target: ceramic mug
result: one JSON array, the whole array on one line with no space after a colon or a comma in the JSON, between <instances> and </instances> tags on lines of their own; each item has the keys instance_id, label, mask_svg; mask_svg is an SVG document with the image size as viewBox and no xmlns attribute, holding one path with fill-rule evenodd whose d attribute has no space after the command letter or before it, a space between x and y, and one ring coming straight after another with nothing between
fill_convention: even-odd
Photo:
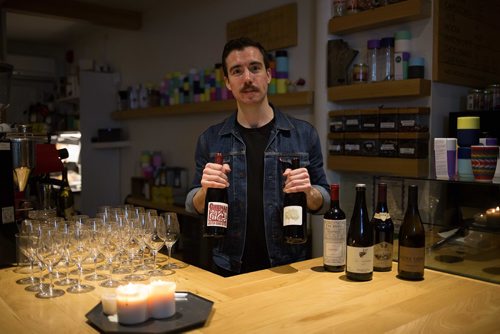
<instances>
[{"instance_id":1,"label":"ceramic mug","mask_svg":"<svg viewBox=\"0 0 500 334\"><path fill-rule=\"evenodd\" d=\"M471 160L472 170L474 177L476 181L484 182L488 182L492 180L494 176L496 168L498 156L498 152L499 147L491 145L471 145Z\"/></svg>"}]
</instances>

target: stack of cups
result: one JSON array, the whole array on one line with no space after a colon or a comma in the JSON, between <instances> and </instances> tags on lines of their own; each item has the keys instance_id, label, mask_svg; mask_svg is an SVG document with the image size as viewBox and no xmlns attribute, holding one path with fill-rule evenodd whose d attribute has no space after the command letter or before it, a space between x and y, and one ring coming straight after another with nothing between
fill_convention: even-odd
<instances>
[{"instance_id":1,"label":"stack of cups","mask_svg":"<svg viewBox=\"0 0 500 334\"><path fill-rule=\"evenodd\" d=\"M441 179L454 179L456 176L456 172L457 168L456 164L457 150L457 138L435 138L434 141L435 163L436 174L436 178Z\"/></svg>"},{"instance_id":2,"label":"stack of cups","mask_svg":"<svg viewBox=\"0 0 500 334\"><path fill-rule=\"evenodd\" d=\"M396 32L395 37L395 42L394 65L395 63L394 76L395 80L401 80L408 79L408 62L410 58L411 42L411 35L410 31L403 30Z\"/></svg>"},{"instance_id":3,"label":"stack of cups","mask_svg":"<svg viewBox=\"0 0 500 334\"><path fill-rule=\"evenodd\" d=\"M480 117L471 116L469 117L457 117L457 122L458 156L458 175L461 180L472 180L474 179L471 162L471 146L479 144L480 126Z\"/></svg>"},{"instance_id":4,"label":"stack of cups","mask_svg":"<svg viewBox=\"0 0 500 334\"><path fill-rule=\"evenodd\" d=\"M277 50L275 59L276 65L276 90L278 94L287 93L288 89L288 78L289 70L288 59L288 55L286 50Z\"/></svg>"}]
</instances>

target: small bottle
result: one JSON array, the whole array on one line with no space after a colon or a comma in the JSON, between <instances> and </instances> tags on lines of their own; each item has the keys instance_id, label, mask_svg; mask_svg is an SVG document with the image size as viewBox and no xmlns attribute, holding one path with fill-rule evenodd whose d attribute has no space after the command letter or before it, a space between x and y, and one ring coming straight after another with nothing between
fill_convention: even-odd
<instances>
[{"instance_id":1,"label":"small bottle","mask_svg":"<svg viewBox=\"0 0 500 334\"><path fill-rule=\"evenodd\" d=\"M387 205L387 183L378 183L378 197L376 209L371 222L374 229L374 271L392 271L393 242L394 227Z\"/></svg>"},{"instance_id":2,"label":"small bottle","mask_svg":"<svg viewBox=\"0 0 500 334\"><path fill-rule=\"evenodd\" d=\"M291 244L302 244L307 242L307 204L305 192L296 192L294 193L285 193L283 203L283 231L285 242ZM299 158L292 158L292 169L298 169L300 166Z\"/></svg>"},{"instance_id":3,"label":"small bottle","mask_svg":"<svg viewBox=\"0 0 500 334\"><path fill-rule=\"evenodd\" d=\"M228 193L227 188L208 188L205 201L205 214L204 237L222 237L226 234L228 219ZM214 162L221 165L223 164L223 157L222 153L216 153L215 160Z\"/></svg>"},{"instance_id":4,"label":"small bottle","mask_svg":"<svg viewBox=\"0 0 500 334\"><path fill-rule=\"evenodd\" d=\"M373 229L368 217L365 198L366 188L366 184L356 184L356 198L353 212L349 227L347 238L347 244L346 275L348 279L359 281L367 281L372 279L373 273Z\"/></svg>"},{"instance_id":5,"label":"small bottle","mask_svg":"<svg viewBox=\"0 0 500 334\"><path fill-rule=\"evenodd\" d=\"M62 184L59 191L58 198L58 215L68 220L75 215L74 204L74 199L72 191L69 184L67 174L68 172L65 166L62 173Z\"/></svg>"},{"instance_id":6,"label":"small bottle","mask_svg":"<svg viewBox=\"0 0 500 334\"><path fill-rule=\"evenodd\" d=\"M394 59L394 37L385 37L387 38L382 38L380 42L381 46L381 52L383 57L382 70L383 80L394 80L394 67L393 63Z\"/></svg>"},{"instance_id":7,"label":"small bottle","mask_svg":"<svg viewBox=\"0 0 500 334\"><path fill-rule=\"evenodd\" d=\"M380 40L376 39L374 40L368 40L367 45L368 51L367 56L368 70L369 68L368 81L370 82L374 82L379 81L378 66L377 64L378 60L378 54L380 47Z\"/></svg>"},{"instance_id":8,"label":"small bottle","mask_svg":"<svg viewBox=\"0 0 500 334\"><path fill-rule=\"evenodd\" d=\"M408 189L408 206L399 232L398 267L398 277L403 279L412 280L422 280L424 275L425 257L425 231L419 214L418 205L418 185L410 185Z\"/></svg>"},{"instance_id":9,"label":"small bottle","mask_svg":"<svg viewBox=\"0 0 500 334\"><path fill-rule=\"evenodd\" d=\"M330 189L331 201L330 210L324 214L323 245L323 264L326 271L337 272L341 272L345 270L346 252L346 236L347 232L346 217L339 204L339 184L331 184Z\"/></svg>"},{"instance_id":10,"label":"small bottle","mask_svg":"<svg viewBox=\"0 0 500 334\"><path fill-rule=\"evenodd\" d=\"M129 90L129 98L128 96L129 104L129 108L131 109L135 109L139 108L139 95L138 88L135 86L130 86L128 92Z\"/></svg>"}]
</instances>

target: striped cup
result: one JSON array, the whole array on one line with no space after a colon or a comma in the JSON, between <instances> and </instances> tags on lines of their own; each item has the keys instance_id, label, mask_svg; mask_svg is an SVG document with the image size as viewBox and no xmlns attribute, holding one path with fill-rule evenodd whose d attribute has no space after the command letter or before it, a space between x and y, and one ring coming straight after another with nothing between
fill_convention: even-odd
<instances>
[{"instance_id":1,"label":"striped cup","mask_svg":"<svg viewBox=\"0 0 500 334\"><path fill-rule=\"evenodd\" d=\"M471 145L471 160L472 170L474 177L476 181L484 182L488 182L492 180L494 176L496 168L498 156L498 146L480 145Z\"/></svg>"}]
</instances>

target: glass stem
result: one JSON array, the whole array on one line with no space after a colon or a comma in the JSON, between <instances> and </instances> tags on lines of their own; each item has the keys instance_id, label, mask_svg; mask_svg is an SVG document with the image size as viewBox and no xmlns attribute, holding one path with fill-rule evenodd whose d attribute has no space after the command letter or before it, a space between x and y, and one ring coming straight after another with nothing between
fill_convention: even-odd
<instances>
[{"instance_id":1,"label":"glass stem","mask_svg":"<svg viewBox=\"0 0 500 334\"><path fill-rule=\"evenodd\" d=\"M79 288L81 288L81 284L83 273L83 269L82 264L81 262L77 264L78 268L78 273L79 271L77 286Z\"/></svg>"},{"instance_id":2,"label":"glass stem","mask_svg":"<svg viewBox=\"0 0 500 334\"><path fill-rule=\"evenodd\" d=\"M171 258L171 252L172 246L167 246L168 254L167 262L166 265L168 266L170 262Z\"/></svg>"},{"instance_id":3,"label":"glass stem","mask_svg":"<svg viewBox=\"0 0 500 334\"><path fill-rule=\"evenodd\" d=\"M153 270L156 270L156 262L157 250L154 250L152 251L153 255Z\"/></svg>"},{"instance_id":4,"label":"glass stem","mask_svg":"<svg viewBox=\"0 0 500 334\"><path fill-rule=\"evenodd\" d=\"M49 285L48 290L49 288L48 295L51 296L53 295L53 276L52 274L53 270L52 265L48 265L47 267L49 275Z\"/></svg>"}]
</instances>

